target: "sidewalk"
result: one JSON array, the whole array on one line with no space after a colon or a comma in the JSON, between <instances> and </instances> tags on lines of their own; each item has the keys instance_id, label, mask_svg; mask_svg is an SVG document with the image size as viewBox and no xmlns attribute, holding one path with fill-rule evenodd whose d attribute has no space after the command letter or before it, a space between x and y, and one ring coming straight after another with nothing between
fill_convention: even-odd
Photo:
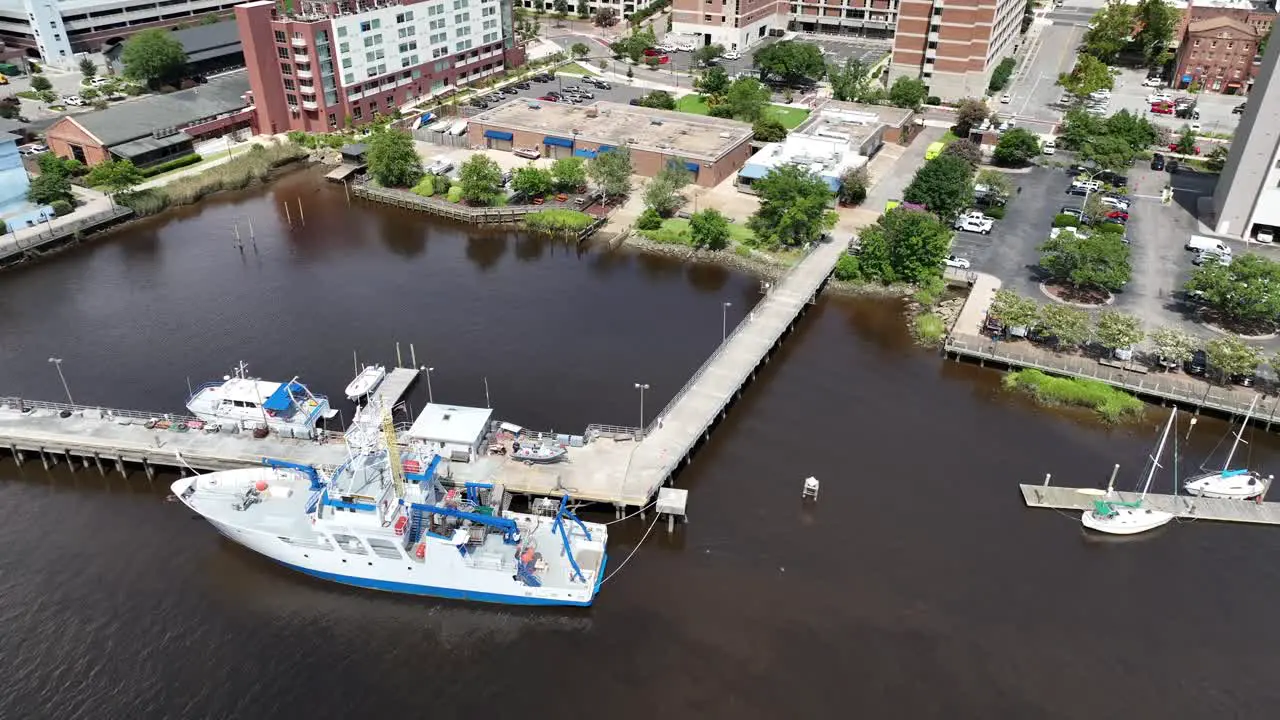
<instances>
[{"instance_id":1,"label":"sidewalk","mask_svg":"<svg viewBox=\"0 0 1280 720\"><path fill-rule=\"evenodd\" d=\"M0 237L0 261L4 259L40 245L79 229L105 220L128 211L124 209L117 209L109 198L102 193L89 189L73 186L73 193L81 204L70 214L22 229L15 228Z\"/></svg>"}]
</instances>

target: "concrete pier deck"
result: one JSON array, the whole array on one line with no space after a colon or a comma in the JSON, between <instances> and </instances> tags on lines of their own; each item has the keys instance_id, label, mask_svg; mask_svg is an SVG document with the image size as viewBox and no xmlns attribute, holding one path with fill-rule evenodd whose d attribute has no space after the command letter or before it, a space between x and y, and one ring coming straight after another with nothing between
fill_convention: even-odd
<instances>
[{"instance_id":1,"label":"concrete pier deck","mask_svg":"<svg viewBox=\"0 0 1280 720\"><path fill-rule=\"evenodd\" d=\"M398 367L389 370L387 374L374 393L378 400L381 407L392 408L400 401L417 379L420 371L416 368L406 368Z\"/></svg>"},{"instance_id":2,"label":"concrete pier deck","mask_svg":"<svg viewBox=\"0 0 1280 720\"><path fill-rule=\"evenodd\" d=\"M1172 513L1176 518L1271 525L1280 525L1280 502L1262 502L1205 498L1181 495L1148 494L1143 502L1146 507ZM1020 488L1026 505L1030 507L1080 511L1091 509L1095 500L1108 499L1131 502L1139 499L1139 493L1116 491L1108 497L1095 489L1023 484Z\"/></svg>"}]
</instances>

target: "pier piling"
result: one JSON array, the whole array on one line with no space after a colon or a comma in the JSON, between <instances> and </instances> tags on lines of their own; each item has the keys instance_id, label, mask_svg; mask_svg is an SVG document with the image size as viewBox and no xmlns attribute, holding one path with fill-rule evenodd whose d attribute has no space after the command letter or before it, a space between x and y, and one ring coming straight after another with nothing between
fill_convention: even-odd
<instances>
[{"instance_id":1,"label":"pier piling","mask_svg":"<svg viewBox=\"0 0 1280 720\"><path fill-rule=\"evenodd\" d=\"M50 465L49 460L45 452L43 447L40 447L38 451L40 455L41 461L43 466L46 471L50 469Z\"/></svg>"},{"instance_id":2,"label":"pier piling","mask_svg":"<svg viewBox=\"0 0 1280 720\"><path fill-rule=\"evenodd\" d=\"M301 225L305 228L305 218L302 204L300 196L298 199L298 205L300 221Z\"/></svg>"},{"instance_id":3,"label":"pier piling","mask_svg":"<svg viewBox=\"0 0 1280 720\"><path fill-rule=\"evenodd\" d=\"M255 233L253 227L251 218L246 218L250 240L256 245Z\"/></svg>"},{"instance_id":4,"label":"pier piling","mask_svg":"<svg viewBox=\"0 0 1280 720\"><path fill-rule=\"evenodd\" d=\"M117 455L115 461L116 467L118 472L123 478L127 478L127 473L126 473L123 459L122 455Z\"/></svg>"},{"instance_id":5,"label":"pier piling","mask_svg":"<svg viewBox=\"0 0 1280 720\"><path fill-rule=\"evenodd\" d=\"M292 229L292 224L291 213L287 202L283 204L286 214L286 219L288 224Z\"/></svg>"},{"instance_id":6,"label":"pier piling","mask_svg":"<svg viewBox=\"0 0 1280 720\"><path fill-rule=\"evenodd\" d=\"M24 457L22 452L18 449L15 443L10 443L11 452L18 466L22 465L24 461Z\"/></svg>"},{"instance_id":7,"label":"pier piling","mask_svg":"<svg viewBox=\"0 0 1280 720\"><path fill-rule=\"evenodd\" d=\"M149 462L145 455L142 459L143 468L149 482L154 481L155 471L153 467Z\"/></svg>"},{"instance_id":8,"label":"pier piling","mask_svg":"<svg viewBox=\"0 0 1280 720\"><path fill-rule=\"evenodd\" d=\"M399 342L397 340L396 345L396 367L398 368L403 367L401 356L401 347Z\"/></svg>"},{"instance_id":9,"label":"pier piling","mask_svg":"<svg viewBox=\"0 0 1280 720\"><path fill-rule=\"evenodd\" d=\"M411 364L413 368L419 367L416 360L416 353L413 342L409 345L411 356Z\"/></svg>"},{"instance_id":10,"label":"pier piling","mask_svg":"<svg viewBox=\"0 0 1280 720\"><path fill-rule=\"evenodd\" d=\"M74 461L69 449L63 448L63 455L65 456L67 464L71 472L76 472L76 467Z\"/></svg>"},{"instance_id":11,"label":"pier piling","mask_svg":"<svg viewBox=\"0 0 1280 720\"><path fill-rule=\"evenodd\" d=\"M104 470L100 454L95 451L93 455L94 461L98 471L101 476L105 477L105 470Z\"/></svg>"}]
</instances>

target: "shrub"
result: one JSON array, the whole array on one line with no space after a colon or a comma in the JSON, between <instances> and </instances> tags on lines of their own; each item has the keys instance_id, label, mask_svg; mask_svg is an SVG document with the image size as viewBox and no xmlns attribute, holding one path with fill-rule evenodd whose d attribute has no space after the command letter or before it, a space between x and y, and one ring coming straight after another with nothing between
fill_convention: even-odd
<instances>
[{"instance_id":1,"label":"shrub","mask_svg":"<svg viewBox=\"0 0 1280 720\"><path fill-rule=\"evenodd\" d=\"M0 234L5 234L3 233L7 232L7 227L6 223L2 220L0 220Z\"/></svg>"},{"instance_id":2,"label":"shrub","mask_svg":"<svg viewBox=\"0 0 1280 720\"><path fill-rule=\"evenodd\" d=\"M837 280L844 281L850 281L859 279L861 275L859 261L857 256L846 253L838 259L834 272L834 275Z\"/></svg>"},{"instance_id":3,"label":"shrub","mask_svg":"<svg viewBox=\"0 0 1280 720\"><path fill-rule=\"evenodd\" d=\"M734 249L735 254L739 256L744 258L748 258L752 257L752 252L751 248L745 245L737 245Z\"/></svg>"},{"instance_id":4,"label":"shrub","mask_svg":"<svg viewBox=\"0 0 1280 720\"><path fill-rule=\"evenodd\" d=\"M461 202L463 190L460 184L454 184L449 187L447 194L447 201L454 203Z\"/></svg>"},{"instance_id":5,"label":"shrub","mask_svg":"<svg viewBox=\"0 0 1280 720\"><path fill-rule=\"evenodd\" d=\"M1006 212L1005 206L999 205L988 208L984 210L984 214L993 219L1004 219Z\"/></svg>"},{"instance_id":6,"label":"shrub","mask_svg":"<svg viewBox=\"0 0 1280 720\"><path fill-rule=\"evenodd\" d=\"M411 190L412 193L424 197L430 197L435 194L434 180L433 176L429 175L425 175Z\"/></svg>"},{"instance_id":7,"label":"shrub","mask_svg":"<svg viewBox=\"0 0 1280 720\"><path fill-rule=\"evenodd\" d=\"M74 209L71 203L66 200L58 199L49 204L51 209L52 209L56 216L61 217L70 214Z\"/></svg>"},{"instance_id":8,"label":"shrub","mask_svg":"<svg viewBox=\"0 0 1280 720\"><path fill-rule=\"evenodd\" d=\"M937 96L928 96L925 101L926 105L938 106L942 104L941 98Z\"/></svg>"},{"instance_id":9,"label":"shrub","mask_svg":"<svg viewBox=\"0 0 1280 720\"><path fill-rule=\"evenodd\" d=\"M1077 227L1080 223L1079 219L1074 216L1067 214L1060 214L1055 216L1052 223L1052 227L1058 228L1065 227Z\"/></svg>"},{"instance_id":10,"label":"shrub","mask_svg":"<svg viewBox=\"0 0 1280 720\"><path fill-rule=\"evenodd\" d=\"M647 237L654 242L661 244L686 245L692 245L692 239L686 227L661 227L651 231L647 231L642 233Z\"/></svg>"},{"instance_id":11,"label":"shrub","mask_svg":"<svg viewBox=\"0 0 1280 720\"><path fill-rule=\"evenodd\" d=\"M733 119L733 114L732 109L728 104L722 103L708 107L708 115L712 117L727 119Z\"/></svg>"},{"instance_id":12,"label":"shrub","mask_svg":"<svg viewBox=\"0 0 1280 720\"><path fill-rule=\"evenodd\" d=\"M1130 417L1139 417L1146 407L1138 398L1096 380L1052 377L1036 369L1009 372L1003 379L1004 387L1012 389L1022 389L1032 393L1039 403L1049 405L1073 405L1093 408L1107 420L1114 422Z\"/></svg>"},{"instance_id":13,"label":"shrub","mask_svg":"<svg viewBox=\"0 0 1280 720\"><path fill-rule=\"evenodd\" d=\"M120 194L116 196L116 203L131 209L136 217L145 217L159 213L168 207L170 203L168 195L160 188L149 188Z\"/></svg>"},{"instance_id":14,"label":"shrub","mask_svg":"<svg viewBox=\"0 0 1280 720\"><path fill-rule=\"evenodd\" d=\"M988 91L993 93L1004 89L1009 81L1017 62L1013 58L1005 57L993 72L989 85Z\"/></svg>"},{"instance_id":15,"label":"shrub","mask_svg":"<svg viewBox=\"0 0 1280 720\"><path fill-rule=\"evenodd\" d=\"M931 277L921 283L918 289L912 296L914 301L927 308L931 308L939 302L946 289L946 283L939 277Z\"/></svg>"},{"instance_id":16,"label":"shrub","mask_svg":"<svg viewBox=\"0 0 1280 720\"><path fill-rule=\"evenodd\" d=\"M526 215L524 221L526 228L533 231L555 234L574 234L582 231L589 227L593 221L592 217L585 213L570 209L554 208Z\"/></svg>"},{"instance_id":17,"label":"shrub","mask_svg":"<svg viewBox=\"0 0 1280 720\"><path fill-rule=\"evenodd\" d=\"M656 230L662 226L662 218L656 211L651 208L646 208L639 217L636 223L637 230Z\"/></svg>"},{"instance_id":18,"label":"shrub","mask_svg":"<svg viewBox=\"0 0 1280 720\"><path fill-rule=\"evenodd\" d=\"M180 168L189 166L200 162L204 159L198 154L192 153L159 164L140 169L140 172L143 177L152 177L156 175Z\"/></svg>"},{"instance_id":19,"label":"shrub","mask_svg":"<svg viewBox=\"0 0 1280 720\"><path fill-rule=\"evenodd\" d=\"M1123 234L1125 231L1125 227L1117 223L1106 222L1108 223L1100 223L1094 226L1094 230L1098 232L1117 234Z\"/></svg>"},{"instance_id":20,"label":"shrub","mask_svg":"<svg viewBox=\"0 0 1280 720\"><path fill-rule=\"evenodd\" d=\"M210 194L224 190L241 189L255 182L267 179L273 169L306 156L305 149L291 143L277 143L265 146L258 145L222 164L197 173L176 179L166 184L164 191L172 204L179 205L191 204Z\"/></svg>"},{"instance_id":21,"label":"shrub","mask_svg":"<svg viewBox=\"0 0 1280 720\"><path fill-rule=\"evenodd\" d=\"M940 342L946 333L945 323L941 317L936 314L930 312L921 314L915 317L913 323L913 332L919 342L934 344Z\"/></svg>"}]
</instances>

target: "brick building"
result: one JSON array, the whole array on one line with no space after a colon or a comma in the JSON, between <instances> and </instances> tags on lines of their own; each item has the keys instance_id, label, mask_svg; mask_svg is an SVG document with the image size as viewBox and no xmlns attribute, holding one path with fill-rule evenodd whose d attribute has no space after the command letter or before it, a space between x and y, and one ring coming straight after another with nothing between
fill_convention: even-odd
<instances>
[{"instance_id":1,"label":"brick building","mask_svg":"<svg viewBox=\"0 0 1280 720\"><path fill-rule=\"evenodd\" d=\"M890 81L900 76L919 77L929 86L930 94L949 100L985 95L992 72L1002 59L1010 54L1019 37L1025 2L1020 0L901 0L890 70Z\"/></svg>"},{"instance_id":2,"label":"brick building","mask_svg":"<svg viewBox=\"0 0 1280 720\"><path fill-rule=\"evenodd\" d=\"M513 42L511 0L385 0L294 3L287 8L265 0L238 5L235 10L261 133L276 133L290 130L325 131L342 126L348 119L355 125L370 121L375 113L390 114L406 103L451 93L458 87L523 64L524 50Z\"/></svg>"},{"instance_id":3,"label":"brick building","mask_svg":"<svg viewBox=\"0 0 1280 720\"><path fill-rule=\"evenodd\" d=\"M1182 89L1198 82L1202 83L1203 91L1228 94L1246 94L1251 88L1259 66L1254 61L1262 35L1255 26L1230 17L1220 16L1206 20L1190 22L1177 51L1173 86Z\"/></svg>"},{"instance_id":4,"label":"brick building","mask_svg":"<svg viewBox=\"0 0 1280 720\"><path fill-rule=\"evenodd\" d=\"M1193 22L1200 22L1220 17L1225 17L1237 20L1256 29L1260 36L1265 35L1273 25L1277 14L1270 6L1248 0L1201 0L1187 3L1181 9L1180 22L1174 33L1174 37L1179 44L1185 36L1188 26Z\"/></svg>"},{"instance_id":5,"label":"brick building","mask_svg":"<svg viewBox=\"0 0 1280 720\"><path fill-rule=\"evenodd\" d=\"M680 163L693 173L696 184L710 188L733 176L751 155L752 126L744 122L602 101L585 106L514 99L472 117L468 125L469 145L504 150L535 148L545 157L595 157L598 153L614 147L629 147L634 174L652 178L671 161Z\"/></svg>"},{"instance_id":6,"label":"brick building","mask_svg":"<svg viewBox=\"0 0 1280 720\"><path fill-rule=\"evenodd\" d=\"M787 28L791 5L786 2L775 0L673 0L672 11L672 33L700 35L704 44L720 44L729 50L743 50L756 43L762 38L783 33Z\"/></svg>"}]
</instances>

